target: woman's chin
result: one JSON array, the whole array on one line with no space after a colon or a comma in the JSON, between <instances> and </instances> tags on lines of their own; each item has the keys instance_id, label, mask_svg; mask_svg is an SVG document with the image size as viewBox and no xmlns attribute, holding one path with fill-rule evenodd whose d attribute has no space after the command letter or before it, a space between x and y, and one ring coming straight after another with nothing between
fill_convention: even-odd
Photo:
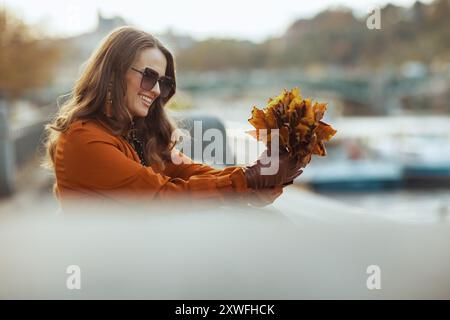
<instances>
[{"instance_id":1,"label":"woman's chin","mask_svg":"<svg viewBox=\"0 0 450 320\"><path fill-rule=\"evenodd\" d=\"M139 116L142 117L146 117L148 115L149 109L148 109L144 111L143 111L141 115Z\"/></svg>"},{"instance_id":2,"label":"woman's chin","mask_svg":"<svg viewBox=\"0 0 450 320\"><path fill-rule=\"evenodd\" d=\"M138 108L137 109L136 116L139 117L146 117L149 111L150 107L149 107L145 105L142 105Z\"/></svg>"}]
</instances>

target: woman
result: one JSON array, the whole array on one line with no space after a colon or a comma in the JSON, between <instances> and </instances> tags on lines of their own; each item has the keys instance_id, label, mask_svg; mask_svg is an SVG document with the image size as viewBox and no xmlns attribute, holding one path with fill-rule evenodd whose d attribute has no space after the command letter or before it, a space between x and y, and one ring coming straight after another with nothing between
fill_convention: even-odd
<instances>
[{"instance_id":1,"label":"woman","mask_svg":"<svg viewBox=\"0 0 450 320\"><path fill-rule=\"evenodd\" d=\"M150 34L128 27L123 27L111 32L88 61L84 71L74 87L71 98L60 110L53 122L47 125L47 165L54 169L56 177L54 192L62 204L69 199L83 197L122 200L130 198L148 201L159 199L171 199L180 194L191 200L210 198L222 202L227 198L233 197L245 202L260 205L271 203L281 194L283 186L289 183L302 172L287 156L280 157L280 169L275 175L265 176L261 174L261 158L252 165L244 167L235 166L220 170L201 164L193 163L191 159L174 148L176 141L172 140L175 127L163 108L176 91L174 59L169 50Z\"/></svg>"}]
</instances>

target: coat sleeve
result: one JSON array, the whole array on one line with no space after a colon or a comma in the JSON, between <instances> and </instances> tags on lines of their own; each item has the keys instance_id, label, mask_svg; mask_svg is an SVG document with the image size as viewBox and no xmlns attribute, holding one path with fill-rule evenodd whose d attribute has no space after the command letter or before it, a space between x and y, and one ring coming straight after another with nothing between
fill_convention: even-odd
<instances>
[{"instance_id":1,"label":"coat sleeve","mask_svg":"<svg viewBox=\"0 0 450 320\"><path fill-rule=\"evenodd\" d=\"M166 166L164 170L163 169L164 174L171 177L178 178L186 180L193 176L198 175L207 174L218 175L222 174L223 170L216 169L208 165L199 163L195 163L191 158L187 156L183 153L177 150L173 150L172 155L172 161L165 162ZM230 166L225 169L226 171L231 170L228 168L237 168L237 166Z\"/></svg>"},{"instance_id":2,"label":"coat sleeve","mask_svg":"<svg viewBox=\"0 0 450 320\"><path fill-rule=\"evenodd\" d=\"M190 158L178 150L174 150L172 153L172 161L166 163L166 167L163 172L166 175L186 180L195 175L221 175L225 172L229 172L230 170L234 170L238 166L232 166L222 170L216 169L204 164L196 163ZM249 204L260 207L273 203L283 192L283 187L281 186L257 190L249 190L239 198L240 200Z\"/></svg>"},{"instance_id":3,"label":"coat sleeve","mask_svg":"<svg viewBox=\"0 0 450 320\"><path fill-rule=\"evenodd\" d=\"M155 199L171 199L178 195L192 199L206 198L210 200L223 200L230 195L241 195L250 191L246 183L244 173L241 167L231 167L224 170L211 170L200 165L192 167L183 174L171 176L156 172L150 167L146 167L126 156L119 148L114 138L107 135L103 135L82 126L68 131L63 154L63 158L65 177L78 187L89 190L111 197L131 196L146 200Z\"/></svg>"}]
</instances>

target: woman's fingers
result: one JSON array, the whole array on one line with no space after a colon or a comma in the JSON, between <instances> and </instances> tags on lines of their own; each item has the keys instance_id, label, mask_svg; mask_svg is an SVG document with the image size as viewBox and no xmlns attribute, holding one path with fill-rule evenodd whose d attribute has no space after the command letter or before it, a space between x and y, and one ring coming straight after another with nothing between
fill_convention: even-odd
<instances>
[{"instance_id":1,"label":"woman's fingers","mask_svg":"<svg viewBox=\"0 0 450 320\"><path fill-rule=\"evenodd\" d=\"M296 169L300 169L301 167L301 163L298 158L299 157L294 157L296 158L291 159L291 168L295 170Z\"/></svg>"},{"instance_id":2,"label":"woman's fingers","mask_svg":"<svg viewBox=\"0 0 450 320\"><path fill-rule=\"evenodd\" d=\"M302 174L303 172L303 170L300 170L296 172L288 177L287 178L287 179L285 180L290 181L292 180L292 181Z\"/></svg>"},{"instance_id":3,"label":"woman's fingers","mask_svg":"<svg viewBox=\"0 0 450 320\"><path fill-rule=\"evenodd\" d=\"M299 170L299 171L295 173L295 174L290 177L288 177L282 185L283 185L283 187L287 186L291 184L293 184L293 182L297 177L301 175L302 172L303 174L303 170Z\"/></svg>"}]
</instances>

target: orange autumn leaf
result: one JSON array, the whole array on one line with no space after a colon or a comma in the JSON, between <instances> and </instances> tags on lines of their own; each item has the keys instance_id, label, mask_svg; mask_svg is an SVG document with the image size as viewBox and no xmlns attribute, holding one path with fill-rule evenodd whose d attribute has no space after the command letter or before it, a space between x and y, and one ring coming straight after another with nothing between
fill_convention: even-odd
<instances>
[{"instance_id":1,"label":"orange autumn leaf","mask_svg":"<svg viewBox=\"0 0 450 320\"><path fill-rule=\"evenodd\" d=\"M323 117L327 107L325 103L315 103L313 107L313 112L315 116L315 121L320 121Z\"/></svg>"},{"instance_id":2,"label":"orange autumn leaf","mask_svg":"<svg viewBox=\"0 0 450 320\"><path fill-rule=\"evenodd\" d=\"M255 107L254 106L252 112L252 116L248 121L257 129L266 129L265 115L263 111Z\"/></svg>"},{"instance_id":3,"label":"orange autumn leaf","mask_svg":"<svg viewBox=\"0 0 450 320\"><path fill-rule=\"evenodd\" d=\"M313 150L313 154L316 154L321 156L325 156L326 154L325 146L324 145L323 141L319 141L314 147Z\"/></svg>"},{"instance_id":4,"label":"orange autumn leaf","mask_svg":"<svg viewBox=\"0 0 450 320\"><path fill-rule=\"evenodd\" d=\"M335 129L334 129L329 125L321 121L319 121L319 124L316 130L316 134L319 140L324 141L328 141L335 135L336 131Z\"/></svg>"},{"instance_id":5,"label":"orange autumn leaf","mask_svg":"<svg viewBox=\"0 0 450 320\"><path fill-rule=\"evenodd\" d=\"M267 128L269 129L273 129L277 128L277 121L275 116L274 111L273 109L269 109L267 113L265 119L267 124Z\"/></svg>"}]
</instances>

